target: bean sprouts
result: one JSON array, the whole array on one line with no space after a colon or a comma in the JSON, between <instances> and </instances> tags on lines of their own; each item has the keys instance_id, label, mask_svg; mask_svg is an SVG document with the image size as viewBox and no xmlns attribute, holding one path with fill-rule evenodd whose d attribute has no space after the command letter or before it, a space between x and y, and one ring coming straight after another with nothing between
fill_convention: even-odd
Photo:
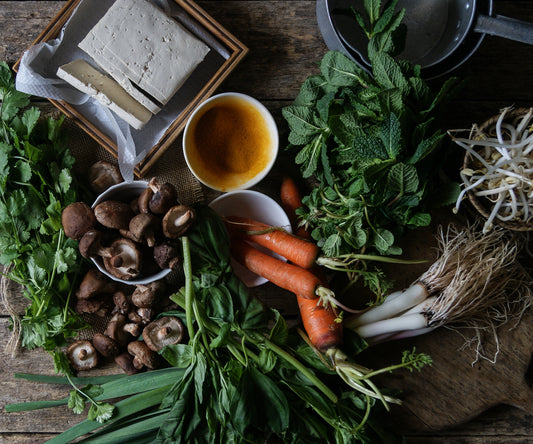
<instances>
[{"instance_id":1,"label":"bean sprouts","mask_svg":"<svg viewBox=\"0 0 533 444\"><path fill-rule=\"evenodd\" d=\"M454 212L457 213L463 200L467 194L482 198L488 207L488 216L483 228L483 234L492 229L495 221L529 223L533 215L533 156L529 156L533 150L533 107L521 116L509 120L509 114L512 108L507 107L502 110L494 124L484 131L474 125L468 138L454 137L452 129L448 132L456 144L465 149L471 157L471 164L461 170L460 176L464 186L456 202Z\"/></svg>"}]
</instances>

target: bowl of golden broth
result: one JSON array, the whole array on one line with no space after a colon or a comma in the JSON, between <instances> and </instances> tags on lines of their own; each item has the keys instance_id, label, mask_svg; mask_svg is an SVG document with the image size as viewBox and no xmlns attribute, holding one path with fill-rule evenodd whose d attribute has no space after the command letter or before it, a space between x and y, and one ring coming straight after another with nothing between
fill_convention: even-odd
<instances>
[{"instance_id":1,"label":"bowl of golden broth","mask_svg":"<svg viewBox=\"0 0 533 444\"><path fill-rule=\"evenodd\" d=\"M263 179L270 171L276 159L279 146L278 130L273 117L264 105L256 99L241 93L223 93L214 96L202 103L189 118L183 134L183 150L185 159L190 170L201 183L218 191L226 192L250 188Z\"/></svg>"}]
</instances>

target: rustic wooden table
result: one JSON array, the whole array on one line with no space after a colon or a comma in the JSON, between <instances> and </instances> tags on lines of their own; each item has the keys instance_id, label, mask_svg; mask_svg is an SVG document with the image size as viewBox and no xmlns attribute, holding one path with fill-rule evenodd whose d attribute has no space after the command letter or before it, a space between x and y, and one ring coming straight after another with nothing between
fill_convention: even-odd
<instances>
[{"instance_id":1,"label":"rustic wooden table","mask_svg":"<svg viewBox=\"0 0 533 444\"><path fill-rule=\"evenodd\" d=\"M314 0L206 0L198 2L202 7L250 48L249 54L223 84L218 91L237 91L252 95L265 103L275 116L280 126L283 144L287 131L281 116L281 108L291 103L304 79L317 71L317 63L327 49L320 34L317 24ZM472 122L481 122L506 105L532 106L533 48L527 45L487 36L474 56L452 73L470 81L443 123L446 128L469 127ZM407 434L408 442L437 443L533 442L533 415L515 407L501 405L495 406L464 423L441 431L411 431ZM3 352L9 333L9 318L2 306L0 310L0 409L7 403L46 399L56 399L65 396L65 389L14 380L14 372L54 373L49 355L39 350L20 352L14 359ZM62 7L64 1L0 1L0 59L12 65ZM65 409L60 407L45 411L7 414L0 410L0 443L42 443L80 420ZM495 13L533 22L533 2L529 0L494 0L493 5ZM459 384L454 399L450 399L450 409L456 403L469 404L471 393ZM506 384L506 373L510 375L517 369L500 367L498 384ZM533 345L520 342L527 349L524 368L528 369ZM280 161L270 180L274 182L282 166ZM467 365L470 357L459 359L457 365ZM170 149L180 150L179 140ZM528 376L521 373L513 378L524 379ZM39 105L50 108L43 100ZM269 189L264 183L258 189ZM436 414L447 415L446 410Z\"/></svg>"}]
</instances>

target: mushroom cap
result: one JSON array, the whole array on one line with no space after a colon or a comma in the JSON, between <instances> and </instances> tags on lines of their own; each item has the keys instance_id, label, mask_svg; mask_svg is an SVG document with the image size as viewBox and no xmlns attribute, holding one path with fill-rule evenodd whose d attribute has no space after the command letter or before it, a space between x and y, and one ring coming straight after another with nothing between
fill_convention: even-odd
<instances>
[{"instance_id":1,"label":"mushroom cap","mask_svg":"<svg viewBox=\"0 0 533 444\"><path fill-rule=\"evenodd\" d=\"M93 210L84 202L76 202L69 205L63 209L61 217L62 225L66 236L79 241L87 231L95 227L97 222Z\"/></svg>"},{"instance_id":2,"label":"mushroom cap","mask_svg":"<svg viewBox=\"0 0 533 444\"><path fill-rule=\"evenodd\" d=\"M177 204L177 192L175 186L168 182L161 184L154 182L155 178L150 181L149 186L153 189L154 193L149 203L149 207L151 212L155 214L164 214L173 206Z\"/></svg>"},{"instance_id":3,"label":"mushroom cap","mask_svg":"<svg viewBox=\"0 0 533 444\"><path fill-rule=\"evenodd\" d=\"M93 314L103 318L109 314L110 310L109 298L105 294L101 294L88 299L77 299L75 307L75 312L79 314Z\"/></svg>"},{"instance_id":4,"label":"mushroom cap","mask_svg":"<svg viewBox=\"0 0 533 444\"><path fill-rule=\"evenodd\" d=\"M129 204L119 201L111 200L107 200L100 203L94 207L94 215L99 223L106 227L114 229L128 229L130 220L134 217L133 211Z\"/></svg>"},{"instance_id":5,"label":"mushroom cap","mask_svg":"<svg viewBox=\"0 0 533 444\"><path fill-rule=\"evenodd\" d=\"M134 242L129 239L123 238L119 238L110 245L110 250L112 253L112 257L104 257L103 262L105 269L113 276L119 279L126 280L130 280L136 278L140 273L142 262L142 255L140 249Z\"/></svg>"},{"instance_id":6,"label":"mushroom cap","mask_svg":"<svg viewBox=\"0 0 533 444\"><path fill-rule=\"evenodd\" d=\"M126 374L131 375L138 373L140 370L135 368L133 364L133 356L127 352L117 355L114 359L116 363Z\"/></svg>"},{"instance_id":7,"label":"mushroom cap","mask_svg":"<svg viewBox=\"0 0 533 444\"><path fill-rule=\"evenodd\" d=\"M82 237L79 242L79 248L80 254L85 258L93 257L106 254L105 250L103 249L102 244L103 234L99 230L91 229L85 233Z\"/></svg>"},{"instance_id":8,"label":"mushroom cap","mask_svg":"<svg viewBox=\"0 0 533 444\"><path fill-rule=\"evenodd\" d=\"M111 163L106 161L98 161L90 166L88 176L91 188L97 193L102 193L110 187L124 181L124 180L117 165Z\"/></svg>"},{"instance_id":9,"label":"mushroom cap","mask_svg":"<svg viewBox=\"0 0 533 444\"><path fill-rule=\"evenodd\" d=\"M108 323L105 331L104 332L105 335L115 340L120 346L124 346L134 339L123 327L127 323L128 319L124 314L119 313L115 313Z\"/></svg>"},{"instance_id":10,"label":"mushroom cap","mask_svg":"<svg viewBox=\"0 0 533 444\"><path fill-rule=\"evenodd\" d=\"M169 242L165 242L161 244L154 247L153 251L153 255L154 259L158 265L161 269L165 269L169 268L173 270L177 270L181 263L180 250L176 246Z\"/></svg>"},{"instance_id":11,"label":"mushroom cap","mask_svg":"<svg viewBox=\"0 0 533 444\"><path fill-rule=\"evenodd\" d=\"M161 231L161 220L155 215L147 213L140 213L132 218L129 223L129 231L138 242L145 242L149 247L153 247L155 244L155 238Z\"/></svg>"},{"instance_id":12,"label":"mushroom cap","mask_svg":"<svg viewBox=\"0 0 533 444\"><path fill-rule=\"evenodd\" d=\"M139 196L137 200L137 203L139 210L140 213L150 213L150 209L149 205L154 193L154 191L148 186Z\"/></svg>"},{"instance_id":13,"label":"mushroom cap","mask_svg":"<svg viewBox=\"0 0 533 444\"><path fill-rule=\"evenodd\" d=\"M163 219L162 225L165 236L171 239L177 238L185 233L194 221L196 216L194 209L188 206L182 205L175 205L167 211Z\"/></svg>"},{"instance_id":14,"label":"mushroom cap","mask_svg":"<svg viewBox=\"0 0 533 444\"><path fill-rule=\"evenodd\" d=\"M91 268L85 275L81 282L76 295L78 299L88 299L98 294L105 293L113 293L116 289L116 285L117 284L96 268Z\"/></svg>"},{"instance_id":15,"label":"mushroom cap","mask_svg":"<svg viewBox=\"0 0 533 444\"><path fill-rule=\"evenodd\" d=\"M135 368L139 368L139 363L141 366L145 366L151 369L157 368L159 359L159 355L155 352L150 349L144 341L138 340L129 343L127 348L129 353L134 357L133 361Z\"/></svg>"},{"instance_id":16,"label":"mushroom cap","mask_svg":"<svg viewBox=\"0 0 533 444\"><path fill-rule=\"evenodd\" d=\"M155 281L148 284L143 284L137 285L132 295L131 300L134 305L139 308L149 308L154 306L157 302L161 291L163 286L160 281Z\"/></svg>"},{"instance_id":17,"label":"mushroom cap","mask_svg":"<svg viewBox=\"0 0 533 444\"><path fill-rule=\"evenodd\" d=\"M67 350L67 356L72 366L76 371L87 370L95 367L98 363L98 355L96 350L89 340L79 340L70 345Z\"/></svg>"},{"instance_id":18,"label":"mushroom cap","mask_svg":"<svg viewBox=\"0 0 533 444\"><path fill-rule=\"evenodd\" d=\"M117 310L122 313L126 313L130 310L131 304L131 296L126 295L123 291L116 291L113 295L113 301Z\"/></svg>"},{"instance_id":19,"label":"mushroom cap","mask_svg":"<svg viewBox=\"0 0 533 444\"><path fill-rule=\"evenodd\" d=\"M115 356L119 353L120 349L118 342L108 336L101 333L95 333L92 339L92 343L95 348L102 356L107 357Z\"/></svg>"},{"instance_id":20,"label":"mushroom cap","mask_svg":"<svg viewBox=\"0 0 533 444\"><path fill-rule=\"evenodd\" d=\"M172 316L165 316L148 324L143 330L143 339L148 347L153 351L157 352L165 346L180 343L183 338L184 326L179 318Z\"/></svg>"}]
</instances>

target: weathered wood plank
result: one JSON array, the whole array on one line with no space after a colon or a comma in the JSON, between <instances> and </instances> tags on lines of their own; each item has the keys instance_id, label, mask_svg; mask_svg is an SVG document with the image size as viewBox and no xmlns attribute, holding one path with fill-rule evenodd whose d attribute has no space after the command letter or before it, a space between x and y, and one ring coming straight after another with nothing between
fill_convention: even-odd
<instances>
[{"instance_id":1,"label":"weathered wood plank","mask_svg":"<svg viewBox=\"0 0 533 444\"><path fill-rule=\"evenodd\" d=\"M250 47L250 53L223 84L220 90L236 90L253 95L262 100L290 99L295 97L301 83L307 75L317 72L316 64L327 48L323 42L316 21L314 0L281 1L257 1L199 1L200 5L224 26ZM533 89L524 87L533 75L533 65L522 63L531 57L531 46L495 37L487 36L476 54L453 74L473 79L460 100L493 101L521 104L533 102ZM0 20L3 25L0 29L0 59L13 64L39 33L61 8L64 2L27 2L9 1L0 3ZM514 2L498 0L493 8L497 13L533 21L533 3L526 1Z\"/></svg>"}]
</instances>

